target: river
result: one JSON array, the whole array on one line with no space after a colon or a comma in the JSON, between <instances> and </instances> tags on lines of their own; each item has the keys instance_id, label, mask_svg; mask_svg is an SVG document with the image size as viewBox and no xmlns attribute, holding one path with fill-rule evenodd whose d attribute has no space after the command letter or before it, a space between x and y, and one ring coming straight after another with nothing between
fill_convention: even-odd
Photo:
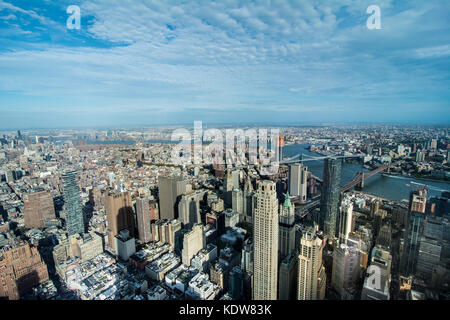
<instances>
[{"instance_id":1,"label":"river","mask_svg":"<svg viewBox=\"0 0 450 320\"><path fill-rule=\"evenodd\" d=\"M400 201L403 199L409 199L409 193L416 186L428 185L428 197L433 196L439 196L444 191L450 191L450 184L445 182L426 181L409 177L397 176L388 176L380 173L368 179L365 183L363 191L375 195L392 200ZM290 157L300 154L305 154L304 160L308 156L322 156L308 150L309 145L294 145L288 145L283 148L283 158ZM342 169L341 186L351 181L357 171L361 171L368 172L369 170L365 169L359 164L343 163ZM323 172L323 160L305 161L304 163L308 166L308 170L312 172L316 176L322 178Z\"/></svg>"}]
</instances>

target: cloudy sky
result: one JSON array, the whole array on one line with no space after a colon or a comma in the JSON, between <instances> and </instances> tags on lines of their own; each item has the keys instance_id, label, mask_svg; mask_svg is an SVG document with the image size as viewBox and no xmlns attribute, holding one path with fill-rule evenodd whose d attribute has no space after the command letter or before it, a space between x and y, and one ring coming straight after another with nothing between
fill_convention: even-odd
<instances>
[{"instance_id":1,"label":"cloudy sky","mask_svg":"<svg viewBox=\"0 0 450 320\"><path fill-rule=\"evenodd\" d=\"M195 120L211 123L280 123L299 124L327 122L353 122L450 123L450 1L446 0L356 0L241 1L237 0L203 1L99 0L94 1L0 0L0 129L19 128L89 126L136 126L191 123ZM69 30L66 26L68 5L78 5L81 9L81 30ZM381 29L369 30L366 25L369 15L366 10L369 5L378 5L381 9Z\"/></svg>"}]
</instances>

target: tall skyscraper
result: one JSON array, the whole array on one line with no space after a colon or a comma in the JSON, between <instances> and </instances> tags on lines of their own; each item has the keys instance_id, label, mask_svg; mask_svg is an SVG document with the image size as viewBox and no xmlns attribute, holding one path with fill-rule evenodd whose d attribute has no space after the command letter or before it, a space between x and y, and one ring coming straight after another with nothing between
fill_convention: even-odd
<instances>
[{"instance_id":1,"label":"tall skyscraper","mask_svg":"<svg viewBox=\"0 0 450 320\"><path fill-rule=\"evenodd\" d=\"M136 214L137 218L138 232L139 240L143 243L147 243L152 240L151 233L150 216L149 199L146 197L141 197L136 199Z\"/></svg>"},{"instance_id":2,"label":"tall skyscraper","mask_svg":"<svg viewBox=\"0 0 450 320\"><path fill-rule=\"evenodd\" d=\"M334 249L333 256L332 276L331 281L331 285L340 295L341 299L346 300L353 299L353 293L350 289L354 289L361 275L360 264L360 252L358 247L352 246L347 246L346 242L344 243L340 243L339 246Z\"/></svg>"},{"instance_id":3,"label":"tall skyscraper","mask_svg":"<svg viewBox=\"0 0 450 320\"><path fill-rule=\"evenodd\" d=\"M84 233L84 221L79 187L77 182L76 175L76 171L70 171L62 174L63 186L63 192L65 204L66 224L69 236L72 235Z\"/></svg>"},{"instance_id":4,"label":"tall skyscraper","mask_svg":"<svg viewBox=\"0 0 450 320\"><path fill-rule=\"evenodd\" d=\"M274 182L265 180L259 183L256 195L256 206L254 212L253 222L254 266L254 277L253 300L277 300L277 295L278 258L278 244L279 230L278 225L279 221L278 214L278 202L276 192L276 186Z\"/></svg>"},{"instance_id":5,"label":"tall skyscraper","mask_svg":"<svg viewBox=\"0 0 450 320\"><path fill-rule=\"evenodd\" d=\"M421 238L423 233L425 216L426 202L426 189L418 189L410 192L409 207L408 214L406 218L405 229L407 233L405 236L405 247L401 264L401 271L406 275L413 275L416 270L416 266L420 243Z\"/></svg>"},{"instance_id":6,"label":"tall skyscraper","mask_svg":"<svg viewBox=\"0 0 450 320\"><path fill-rule=\"evenodd\" d=\"M282 259L280 263L279 272L279 277L278 300L295 300L297 292L297 282L298 262L297 257L295 253L291 253L291 254Z\"/></svg>"},{"instance_id":7,"label":"tall skyscraper","mask_svg":"<svg viewBox=\"0 0 450 320\"><path fill-rule=\"evenodd\" d=\"M444 226L442 218L438 217L427 216L424 225L424 230L423 235L421 238L418 253L416 267L416 275L420 277L427 282L431 280L434 268L440 264L441 260L441 254L444 258L445 254L442 254L443 248L447 248L447 244L444 244L443 240L444 236Z\"/></svg>"},{"instance_id":8,"label":"tall skyscraper","mask_svg":"<svg viewBox=\"0 0 450 320\"><path fill-rule=\"evenodd\" d=\"M345 244L347 243L348 236L351 231L352 226L353 206L352 202L348 199L343 200L341 206L341 211L339 227L339 242Z\"/></svg>"},{"instance_id":9,"label":"tall skyscraper","mask_svg":"<svg viewBox=\"0 0 450 320\"><path fill-rule=\"evenodd\" d=\"M133 212L132 207L132 203L131 196L129 192L111 192L107 195L106 200L105 209L106 209L108 228L107 232L108 234L108 243L109 247L116 251L115 235L116 237L121 231L125 229L129 231L129 236L134 239L135 233L135 224Z\"/></svg>"},{"instance_id":10,"label":"tall skyscraper","mask_svg":"<svg viewBox=\"0 0 450 320\"><path fill-rule=\"evenodd\" d=\"M320 210L321 229L322 227L326 236L327 235L329 241L333 241L336 237L336 229L337 225L340 195L341 171L341 160L334 158L325 158L323 173L323 179L321 199Z\"/></svg>"},{"instance_id":11,"label":"tall skyscraper","mask_svg":"<svg viewBox=\"0 0 450 320\"><path fill-rule=\"evenodd\" d=\"M291 196L300 198L300 203L305 203L307 199L307 178L308 174L307 167L300 163L301 164L294 164L289 166L289 192Z\"/></svg>"},{"instance_id":12,"label":"tall skyscraper","mask_svg":"<svg viewBox=\"0 0 450 320\"><path fill-rule=\"evenodd\" d=\"M31 194L28 194L28 200L24 200L24 220L26 228L44 228L46 220L55 219L55 211L54 207L53 198L50 192L46 191L42 191Z\"/></svg>"},{"instance_id":13,"label":"tall skyscraper","mask_svg":"<svg viewBox=\"0 0 450 320\"><path fill-rule=\"evenodd\" d=\"M252 222L252 215L254 208L254 195L253 188L249 177L247 179L244 186L244 190L237 188L233 189L232 194L232 209L240 214L240 220L247 222Z\"/></svg>"},{"instance_id":14,"label":"tall skyscraper","mask_svg":"<svg viewBox=\"0 0 450 320\"><path fill-rule=\"evenodd\" d=\"M302 229L302 236L300 240L300 247L298 259L298 274L297 297L298 300L324 300L326 283L326 278L325 269L322 262L322 254L325 243L318 233L318 227L315 223L314 227L308 226Z\"/></svg>"},{"instance_id":15,"label":"tall skyscraper","mask_svg":"<svg viewBox=\"0 0 450 320\"><path fill-rule=\"evenodd\" d=\"M202 192L192 192L181 196L178 205L178 220L182 223L184 227L190 228L197 223L201 223L200 208L200 201L202 200L204 193Z\"/></svg>"},{"instance_id":16,"label":"tall skyscraper","mask_svg":"<svg viewBox=\"0 0 450 320\"><path fill-rule=\"evenodd\" d=\"M178 207L179 197L187 192L186 187L187 182L181 177L168 177L160 176L158 180L160 211L160 219L166 219L170 220L174 219L178 219Z\"/></svg>"},{"instance_id":17,"label":"tall skyscraper","mask_svg":"<svg viewBox=\"0 0 450 320\"><path fill-rule=\"evenodd\" d=\"M283 259L290 254L295 250L295 229L294 225L295 219L294 207L291 203L289 193L287 193L285 197L284 203L280 205L279 214L279 260Z\"/></svg>"}]
</instances>

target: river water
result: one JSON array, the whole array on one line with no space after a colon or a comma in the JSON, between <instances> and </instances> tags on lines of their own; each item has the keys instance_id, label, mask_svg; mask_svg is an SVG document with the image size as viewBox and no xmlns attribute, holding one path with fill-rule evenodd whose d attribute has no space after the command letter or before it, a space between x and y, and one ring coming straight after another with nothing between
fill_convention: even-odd
<instances>
[{"instance_id":1,"label":"river water","mask_svg":"<svg viewBox=\"0 0 450 320\"><path fill-rule=\"evenodd\" d=\"M428 197L433 196L439 196L444 191L450 191L450 184L445 182L426 181L409 177L397 176L387 176L380 173L373 176L366 181L363 191L372 194L385 198L398 201L409 198L409 192L418 186L428 185ZM303 153L305 160L310 156L322 156L308 150L309 145L294 145L288 145L283 148L283 158L290 157ZM343 163L342 169L341 186L351 181L357 171L361 171L368 172L369 170L365 169L359 164ZM322 178L323 172L323 160L315 160L313 161L305 161L304 163L315 176Z\"/></svg>"}]
</instances>

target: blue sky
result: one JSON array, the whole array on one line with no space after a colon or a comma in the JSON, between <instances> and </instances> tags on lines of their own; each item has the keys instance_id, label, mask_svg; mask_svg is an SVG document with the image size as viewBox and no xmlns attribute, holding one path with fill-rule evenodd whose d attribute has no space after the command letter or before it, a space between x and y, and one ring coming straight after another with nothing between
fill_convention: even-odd
<instances>
[{"instance_id":1,"label":"blue sky","mask_svg":"<svg viewBox=\"0 0 450 320\"><path fill-rule=\"evenodd\" d=\"M0 129L84 126L137 126L190 123L197 119L207 123L275 123L298 124L326 122L351 122L450 123L450 0L419 0L397 1L386 0L250 1L227 0L215 1L163 1L132 0L62 1L0 0ZM374 4L381 7L381 30L370 30L366 27L367 7ZM77 4L81 9L81 30L68 30L66 7Z\"/></svg>"}]
</instances>

